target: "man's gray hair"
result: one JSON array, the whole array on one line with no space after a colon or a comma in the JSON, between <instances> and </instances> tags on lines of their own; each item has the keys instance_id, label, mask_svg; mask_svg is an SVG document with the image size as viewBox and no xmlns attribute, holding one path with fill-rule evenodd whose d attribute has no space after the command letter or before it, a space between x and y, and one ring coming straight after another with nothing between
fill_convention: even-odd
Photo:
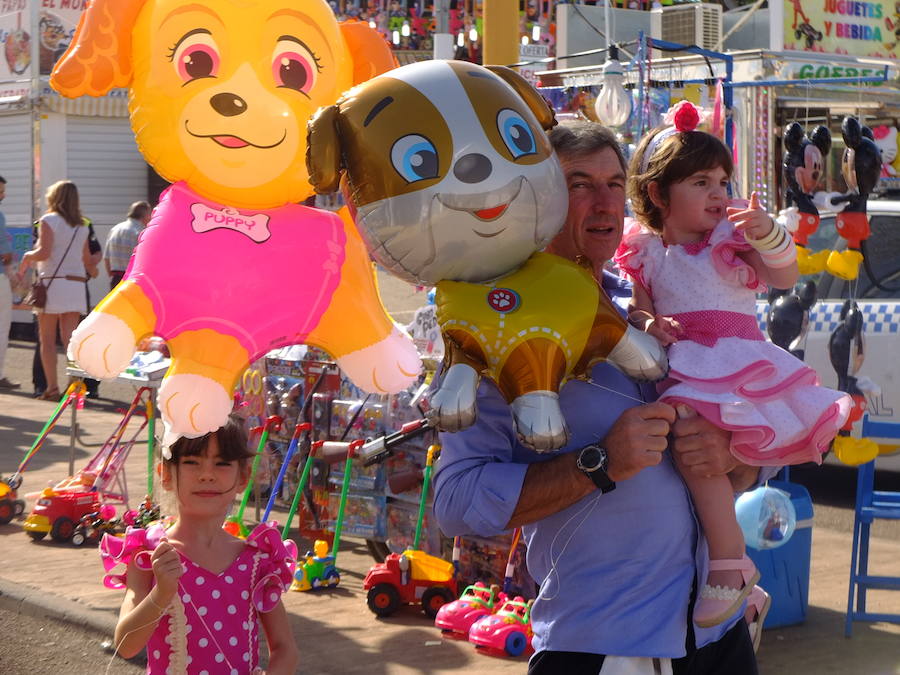
<instances>
[{"instance_id":1,"label":"man's gray hair","mask_svg":"<svg viewBox=\"0 0 900 675\"><path fill-rule=\"evenodd\" d=\"M152 209L151 205L145 201L139 201L132 204L127 215L127 217L132 219L141 220L151 213Z\"/></svg>"},{"instance_id":2,"label":"man's gray hair","mask_svg":"<svg viewBox=\"0 0 900 675\"><path fill-rule=\"evenodd\" d=\"M611 148L616 154L623 172L627 174L627 164L621 148L613 132L606 127L598 123L580 120L566 120L554 127L548 134L552 146L560 158L578 158L593 154L607 148Z\"/></svg>"}]
</instances>

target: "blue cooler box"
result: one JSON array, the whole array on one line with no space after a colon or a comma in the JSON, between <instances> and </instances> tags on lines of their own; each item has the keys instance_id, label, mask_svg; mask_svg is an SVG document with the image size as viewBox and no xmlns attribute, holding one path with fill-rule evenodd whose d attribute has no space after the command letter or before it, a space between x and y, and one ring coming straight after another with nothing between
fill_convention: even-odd
<instances>
[{"instance_id":1,"label":"blue cooler box","mask_svg":"<svg viewBox=\"0 0 900 675\"><path fill-rule=\"evenodd\" d=\"M759 583L771 596L772 604L764 624L765 629L802 623L807 618L813 515L812 501L808 492L801 484L770 479L768 486L788 492L796 512L797 522L795 531L787 543L777 548L760 550L747 546L747 553L756 565L761 575Z\"/></svg>"}]
</instances>

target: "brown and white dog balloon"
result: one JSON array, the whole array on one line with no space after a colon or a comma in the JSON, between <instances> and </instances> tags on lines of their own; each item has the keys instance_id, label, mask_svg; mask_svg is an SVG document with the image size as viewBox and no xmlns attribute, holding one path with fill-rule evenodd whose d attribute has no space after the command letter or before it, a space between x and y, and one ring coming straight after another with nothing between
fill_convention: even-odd
<instances>
[{"instance_id":1,"label":"brown and white dog balloon","mask_svg":"<svg viewBox=\"0 0 900 675\"><path fill-rule=\"evenodd\" d=\"M431 401L438 426L452 432L466 427L475 420L475 397L479 375L491 377L511 405L517 431L523 443L539 451L561 448L569 434L558 403L558 389L566 378L584 375L595 361L606 358L631 376L656 380L666 372L665 354L653 338L628 326L586 269L560 257L540 252L562 228L567 212L567 189L562 169L544 132L554 124L553 114L539 94L515 72L501 67L486 68L465 62L427 61L396 69L352 89L334 105L321 109L309 124L308 165L311 183L320 192L336 191L341 181L356 222L374 257L388 270L409 282L437 286L437 313L447 349L445 377Z\"/></svg>"}]
</instances>

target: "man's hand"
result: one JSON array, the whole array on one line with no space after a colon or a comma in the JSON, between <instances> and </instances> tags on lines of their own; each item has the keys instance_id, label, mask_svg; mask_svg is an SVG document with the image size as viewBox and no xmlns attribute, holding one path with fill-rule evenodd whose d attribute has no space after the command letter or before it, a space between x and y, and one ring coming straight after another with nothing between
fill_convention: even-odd
<instances>
[{"instance_id":1,"label":"man's hand","mask_svg":"<svg viewBox=\"0 0 900 675\"><path fill-rule=\"evenodd\" d=\"M676 417L675 409L665 403L655 402L627 409L614 424L602 443L608 454L608 475L614 481L626 480L647 467L659 464L668 444L667 437Z\"/></svg>"},{"instance_id":2,"label":"man's hand","mask_svg":"<svg viewBox=\"0 0 900 675\"><path fill-rule=\"evenodd\" d=\"M688 471L700 477L710 477L729 473L740 464L730 451L731 433L714 425L686 406L678 405L678 417L673 426L673 455L682 473Z\"/></svg>"}]
</instances>

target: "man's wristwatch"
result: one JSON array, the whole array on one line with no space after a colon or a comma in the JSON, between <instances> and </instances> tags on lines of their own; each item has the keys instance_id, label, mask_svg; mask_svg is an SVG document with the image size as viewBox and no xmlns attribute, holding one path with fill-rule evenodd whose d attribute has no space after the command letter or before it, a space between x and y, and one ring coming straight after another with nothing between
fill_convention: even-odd
<instances>
[{"instance_id":1,"label":"man's wristwatch","mask_svg":"<svg viewBox=\"0 0 900 675\"><path fill-rule=\"evenodd\" d=\"M608 461L607 451L603 448L597 445L592 444L587 446L580 451L576 460L576 466L587 476L591 479L599 490L604 494L610 492L615 489L616 485L610 478L607 473Z\"/></svg>"}]
</instances>

